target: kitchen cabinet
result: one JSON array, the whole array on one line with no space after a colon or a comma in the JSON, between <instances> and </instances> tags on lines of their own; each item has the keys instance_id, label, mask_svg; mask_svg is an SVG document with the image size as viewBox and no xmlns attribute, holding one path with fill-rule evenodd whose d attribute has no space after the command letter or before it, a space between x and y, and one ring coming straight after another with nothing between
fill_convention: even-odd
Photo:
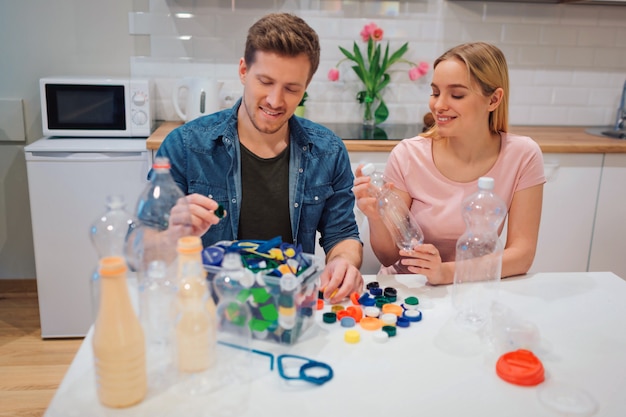
<instances>
[{"instance_id":1,"label":"kitchen cabinet","mask_svg":"<svg viewBox=\"0 0 626 417\"><path fill-rule=\"evenodd\" d=\"M626 248L624 244L626 235L626 154L605 154L602 172L602 179L599 191L589 265L589 271L611 271L626 280Z\"/></svg>"},{"instance_id":2,"label":"kitchen cabinet","mask_svg":"<svg viewBox=\"0 0 626 417\"><path fill-rule=\"evenodd\" d=\"M537 251L531 272L580 272L587 271L594 223L595 210L602 168L603 154L557 154L544 154L544 168L547 180L544 189L542 216ZM381 152L351 152L350 157L353 170L362 162L373 162L383 171L389 153ZM366 219L356 215L364 244L364 265L375 265L375 257L370 246ZM626 176L626 155L616 153L624 158L624 171ZM506 242L506 224L501 239ZM610 270L606 268L599 270Z\"/></svg>"},{"instance_id":3,"label":"kitchen cabinet","mask_svg":"<svg viewBox=\"0 0 626 417\"><path fill-rule=\"evenodd\" d=\"M544 168L547 181L544 187L542 215L536 255L530 272L574 272L587 271L595 214L596 202L601 178L603 154L544 154Z\"/></svg>"}]
</instances>

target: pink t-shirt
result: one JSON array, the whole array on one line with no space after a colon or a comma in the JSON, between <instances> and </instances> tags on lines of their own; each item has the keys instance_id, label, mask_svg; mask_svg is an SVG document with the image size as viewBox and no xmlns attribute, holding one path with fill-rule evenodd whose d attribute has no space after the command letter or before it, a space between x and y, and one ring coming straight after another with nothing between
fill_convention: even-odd
<instances>
[{"instance_id":1,"label":"pink t-shirt","mask_svg":"<svg viewBox=\"0 0 626 417\"><path fill-rule=\"evenodd\" d=\"M434 163L432 155L432 139L417 136L400 142L391 152L384 173L385 181L393 183L395 187L408 193L412 198L411 210L424 233L424 242L433 244L439 250L443 262L454 261L456 241L465 230L465 224L462 218L461 209L463 200L477 190L477 180L466 183L452 181L439 172ZM494 192L503 199L509 210L515 192L537 185L545 183L542 153L538 144L528 137L505 133L501 133L502 142L499 155L494 165L484 176L494 177L495 183ZM398 264L381 270L386 273L409 273L405 266Z\"/></svg>"}]
</instances>

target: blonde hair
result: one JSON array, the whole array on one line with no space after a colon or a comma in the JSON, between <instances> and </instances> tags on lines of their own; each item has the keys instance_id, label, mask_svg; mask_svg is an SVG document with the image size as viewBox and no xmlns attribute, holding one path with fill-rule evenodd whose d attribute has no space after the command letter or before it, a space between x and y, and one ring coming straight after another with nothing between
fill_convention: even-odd
<instances>
[{"instance_id":1,"label":"blonde hair","mask_svg":"<svg viewBox=\"0 0 626 417\"><path fill-rule=\"evenodd\" d=\"M440 62L451 59L458 59L466 65L471 81L476 81L480 88L482 94L487 97L494 93L497 88L503 88L503 96L500 105L489 114L489 129L491 133L508 132L509 79L507 62L501 50L492 44L481 42L472 42L459 45L450 49L434 61L433 68L437 67ZM438 137L438 129L435 123L423 136L428 137Z\"/></svg>"}]
</instances>

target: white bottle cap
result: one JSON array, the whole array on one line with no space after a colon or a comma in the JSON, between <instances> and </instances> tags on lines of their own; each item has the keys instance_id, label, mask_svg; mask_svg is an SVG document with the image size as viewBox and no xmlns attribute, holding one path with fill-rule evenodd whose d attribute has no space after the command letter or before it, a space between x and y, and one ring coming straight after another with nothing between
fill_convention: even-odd
<instances>
[{"instance_id":1,"label":"white bottle cap","mask_svg":"<svg viewBox=\"0 0 626 417\"><path fill-rule=\"evenodd\" d=\"M361 169L362 174L368 176L369 176L376 171L376 168L374 164L372 163L366 163Z\"/></svg>"},{"instance_id":2,"label":"white bottle cap","mask_svg":"<svg viewBox=\"0 0 626 417\"><path fill-rule=\"evenodd\" d=\"M489 177L480 177L478 180L478 186L480 189L489 190L493 190L494 188L495 182L493 178Z\"/></svg>"}]
</instances>

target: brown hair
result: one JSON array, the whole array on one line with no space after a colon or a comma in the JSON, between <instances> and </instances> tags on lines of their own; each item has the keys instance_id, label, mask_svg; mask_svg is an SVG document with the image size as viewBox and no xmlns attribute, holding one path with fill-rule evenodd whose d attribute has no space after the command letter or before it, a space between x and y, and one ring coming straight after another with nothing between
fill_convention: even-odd
<instances>
[{"instance_id":1,"label":"brown hair","mask_svg":"<svg viewBox=\"0 0 626 417\"><path fill-rule=\"evenodd\" d=\"M314 30L300 17L287 13L272 13L263 17L251 26L247 36L244 57L247 66L252 66L255 61L256 51L272 52L282 56L294 57L304 53L309 58L310 64L309 82L319 66L320 54L320 48L318 36Z\"/></svg>"},{"instance_id":2,"label":"brown hair","mask_svg":"<svg viewBox=\"0 0 626 417\"><path fill-rule=\"evenodd\" d=\"M436 59L433 65L433 69L442 61L450 59L458 59L466 65L471 81L477 82L484 96L489 96L498 88L503 88L503 96L500 104L489 116L489 129L491 133L508 132L509 79L507 62L501 50L492 44L481 42L470 42L453 47ZM436 124L424 135L430 137L438 137Z\"/></svg>"}]
</instances>

